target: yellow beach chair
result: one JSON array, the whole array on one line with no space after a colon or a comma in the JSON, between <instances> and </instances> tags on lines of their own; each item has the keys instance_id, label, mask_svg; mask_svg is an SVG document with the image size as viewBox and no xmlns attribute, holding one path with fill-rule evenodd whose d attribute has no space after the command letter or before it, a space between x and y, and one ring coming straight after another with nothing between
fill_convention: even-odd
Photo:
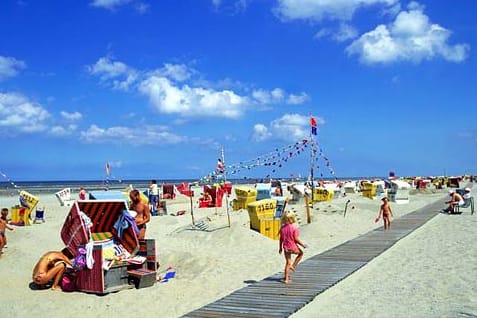
<instances>
[{"instance_id":1,"label":"yellow beach chair","mask_svg":"<svg viewBox=\"0 0 477 318\"><path fill-rule=\"evenodd\" d=\"M30 215L37 205L39 200L37 197L23 190L19 194L19 199L22 204L21 206L12 207L11 211L12 215L11 223L21 225L30 225Z\"/></svg>"}]
</instances>

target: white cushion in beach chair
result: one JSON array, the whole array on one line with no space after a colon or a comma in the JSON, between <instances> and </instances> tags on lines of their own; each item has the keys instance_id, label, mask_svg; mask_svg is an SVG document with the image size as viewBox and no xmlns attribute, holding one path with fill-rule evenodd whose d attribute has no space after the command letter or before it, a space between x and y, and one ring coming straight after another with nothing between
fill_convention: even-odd
<instances>
[{"instance_id":1,"label":"white cushion in beach chair","mask_svg":"<svg viewBox=\"0 0 477 318\"><path fill-rule=\"evenodd\" d=\"M61 206L71 206L75 200L73 199L71 199L71 189L69 188L64 188L64 189L59 191L55 193L55 195L59 201Z\"/></svg>"}]
</instances>

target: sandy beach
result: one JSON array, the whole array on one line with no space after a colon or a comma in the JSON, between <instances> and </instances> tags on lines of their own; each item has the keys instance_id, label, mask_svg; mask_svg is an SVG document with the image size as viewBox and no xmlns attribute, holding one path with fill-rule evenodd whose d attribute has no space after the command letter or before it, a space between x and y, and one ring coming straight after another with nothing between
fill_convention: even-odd
<instances>
[{"instance_id":1,"label":"sandy beach","mask_svg":"<svg viewBox=\"0 0 477 318\"><path fill-rule=\"evenodd\" d=\"M239 288L283 270L284 262L283 256L278 254L278 242L249 229L249 218L246 210L230 211L230 228L225 207L198 209L194 198L194 219L207 225L207 230L192 229L189 198L181 196L167 203L169 215L152 217L147 230L147 238L155 238L161 273L170 265L176 270L176 277L165 283L158 283L150 288L125 290L101 296L79 292L56 292L49 290L30 290L32 268L43 253L50 250L61 250L64 246L60 238L60 230L70 208L61 206L54 195L40 195L40 205L45 207L45 223L16 228L14 232L7 231L8 245L0 259L0 276L3 290L0 303L4 317L31 317L39 314L51 317L102 316L133 313L137 316L154 315L160 317L178 317L218 299ZM476 267L477 252L473 244L476 240L476 215L465 212L461 215L451 216L440 214L348 278L316 297L314 301L295 314L294 317L458 317L466 314L477 315L477 284L473 278ZM354 193L331 201L315 204L312 210L312 223L306 224L305 204L288 205L287 209L294 209L300 217L301 239L310 245L305 251L305 259L367 232L383 224L373 222L381 203L379 199L371 200ZM409 204L391 204L396 218L446 197L445 191L429 191L411 195ZM18 197L0 197L1 207L10 207L18 203ZM345 218L343 212L347 199L351 200ZM177 216L171 215L185 209L185 215Z\"/></svg>"}]
</instances>

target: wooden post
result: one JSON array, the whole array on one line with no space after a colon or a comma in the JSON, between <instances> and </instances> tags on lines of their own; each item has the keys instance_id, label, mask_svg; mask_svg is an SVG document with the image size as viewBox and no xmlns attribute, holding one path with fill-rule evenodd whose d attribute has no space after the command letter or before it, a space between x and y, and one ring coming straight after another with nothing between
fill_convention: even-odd
<instances>
[{"instance_id":1,"label":"wooden post","mask_svg":"<svg viewBox=\"0 0 477 318\"><path fill-rule=\"evenodd\" d=\"M223 174L224 178L224 186L225 192L226 192L226 186L225 186L227 181L226 170L225 159L224 154L224 150L222 146L221 153L221 157L224 170ZM231 223L229 210L228 197L228 193L227 193L223 194L226 196L225 205L226 203L226 210L228 221L228 225L229 229L231 227Z\"/></svg>"},{"instance_id":2,"label":"wooden post","mask_svg":"<svg viewBox=\"0 0 477 318\"><path fill-rule=\"evenodd\" d=\"M349 202L350 204L350 200L348 199L345 205L344 216L345 218L347 209Z\"/></svg>"},{"instance_id":3,"label":"wooden post","mask_svg":"<svg viewBox=\"0 0 477 318\"><path fill-rule=\"evenodd\" d=\"M193 197L194 195L192 193L191 186L189 183L189 194L191 194L190 199L191 216L192 220L192 224L195 225L194 213L193 208Z\"/></svg>"},{"instance_id":4,"label":"wooden post","mask_svg":"<svg viewBox=\"0 0 477 318\"><path fill-rule=\"evenodd\" d=\"M307 222L308 224L311 223L311 217L309 203L309 198L307 194L304 195L306 207Z\"/></svg>"}]
</instances>

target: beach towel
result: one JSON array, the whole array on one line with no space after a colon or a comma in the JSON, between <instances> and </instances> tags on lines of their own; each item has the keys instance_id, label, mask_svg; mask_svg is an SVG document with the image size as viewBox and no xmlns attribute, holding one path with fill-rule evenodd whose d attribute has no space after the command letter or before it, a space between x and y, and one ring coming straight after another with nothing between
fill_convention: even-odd
<instances>
[{"instance_id":1,"label":"beach towel","mask_svg":"<svg viewBox=\"0 0 477 318\"><path fill-rule=\"evenodd\" d=\"M118 237L122 238L123 234L123 231L132 226L133 229L136 234L140 232L136 224L135 219L131 216L127 210L124 210L122 214L118 217L118 219L114 225L113 227L116 229Z\"/></svg>"}]
</instances>

